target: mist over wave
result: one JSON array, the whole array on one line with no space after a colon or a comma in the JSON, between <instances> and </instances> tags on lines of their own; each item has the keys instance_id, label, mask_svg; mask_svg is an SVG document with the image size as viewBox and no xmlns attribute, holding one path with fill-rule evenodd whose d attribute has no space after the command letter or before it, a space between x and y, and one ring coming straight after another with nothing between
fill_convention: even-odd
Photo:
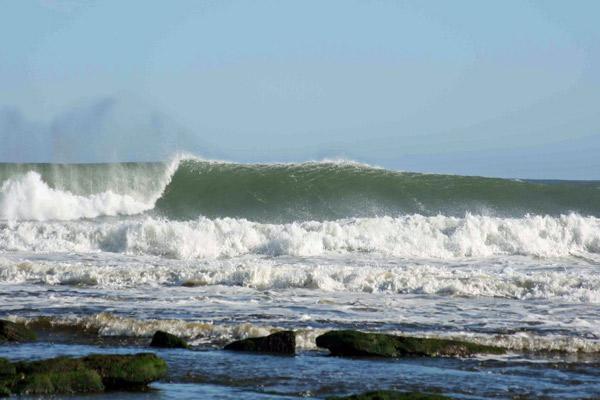
<instances>
[{"instance_id":1,"label":"mist over wave","mask_svg":"<svg viewBox=\"0 0 600 400\"><path fill-rule=\"evenodd\" d=\"M431 216L440 214L461 217L468 213L504 217L522 217L529 214L558 216L575 212L583 215L600 216L600 183L556 182L552 183L473 177L398 172L347 161L328 161L291 164L244 164L210 161L187 157L177 157L166 163L71 164L0 164L0 220L67 220L147 213L173 220L193 220L201 216L212 218L240 218L269 223L284 223L315 220L322 221L361 217L398 216L416 214Z\"/></svg>"}]
</instances>

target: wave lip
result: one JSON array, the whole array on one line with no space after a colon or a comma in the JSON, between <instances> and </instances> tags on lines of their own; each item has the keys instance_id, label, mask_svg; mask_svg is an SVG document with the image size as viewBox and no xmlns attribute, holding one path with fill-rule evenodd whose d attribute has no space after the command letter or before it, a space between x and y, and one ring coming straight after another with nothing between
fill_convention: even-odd
<instances>
[{"instance_id":1,"label":"wave lip","mask_svg":"<svg viewBox=\"0 0 600 400\"><path fill-rule=\"evenodd\" d=\"M83 218L95 218L99 216L109 216L137 214L152 208L154 204L148 204L138 200L129 195L123 195L108 191L92 195L87 197L51 188L44 182L38 173L31 171L17 179L10 179L4 183L0 189L0 220L35 220L39 221L50 220L71 220Z\"/></svg>"},{"instance_id":2,"label":"wave lip","mask_svg":"<svg viewBox=\"0 0 600 400\"><path fill-rule=\"evenodd\" d=\"M5 171L0 170L0 178L5 177L0 186L0 220L15 221L73 220L106 216L131 215L139 214L152 209L180 163L181 158L175 158L171 163L139 165L132 164L98 165L5 165Z\"/></svg>"}]
</instances>

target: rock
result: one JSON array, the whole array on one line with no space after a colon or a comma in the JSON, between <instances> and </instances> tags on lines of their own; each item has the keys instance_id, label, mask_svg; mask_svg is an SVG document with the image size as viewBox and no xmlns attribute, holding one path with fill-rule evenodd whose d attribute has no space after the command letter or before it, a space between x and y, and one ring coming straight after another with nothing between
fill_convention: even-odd
<instances>
[{"instance_id":1,"label":"rock","mask_svg":"<svg viewBox=\"0 0 600 400\"><path fill-rule=\"evenodd\" d=\"M17 373L27 375L37 373L57 372L56 373L87 369L87 368L81 359L68 357L57 357L49 359L32 361L22 361L14 363Z\"/></svg>"},{"instance_id":2,"label":"rock","mask_svg":"<svg viewBox=\"0 0 600 400\"><path fill-rule=\"evenodd\" d=\"M233 342L225 346L224 350L270 353L291 355L295 354L295 331L281 331L265 337L251 338L241 340Z\"/></svg>"},{"instance_id":3,"label":"rock","mask_svg":"<svg viewBox=\"0 0 600 400\"><path fill-rule=\"evenodd\" d=\"M65 357L58 357L58 358L29 362L20 362L15 364L17 375L17 379L13 382L12 389L14 393L25 395L46 395L102 392L104 389L100 375L95 371L90 369L83 363L81 359L76 359Z\"/></svg>"},{"instance_id":4,"label":"rock","mask_svg":"<svg viewBox=\"0 0 600 400\"><path fill-rule=\"evenodd\" d=\"M501 348L460 341L441 339L420 338L374 333L366 333L348 330L330 331L316 338L316 343L318 347L329 349L332 355L339 356L393 357L412 356L458 356L462 357L480 353L502 354L506 351Z\"/></svg>"},{"instance_id":5,"label":"rock","mask_svg":"<svg viewBox=\"0 0 600 400\"><path fill-rule=\"evenodd\" d=\"M167 365L164 360L151 353L137 353L139 354L121 355L102 355L98 354L85 357L82 359L87 367L96 371L100 376L104 385L108 389L137 389L145 387L148 384L164 377L167 371Z\"/></svg>"},{"instance_id":6,"label":"rock","mask_svg":"<svg viewBox=\"0 0 600 400\"><path fill-rule=\"evenodd\" d=\"M98 373L92 370L83 369L81 370L66 372L56 372L38 373L27 375L17 383L14 389L15 393L23 395L42 395L65 394L90 393L101 392L105 389Z\"/></svg>"},{"instance_id":7,"label":"rock","mask_svg":"<svg viewBox=\"0 0 600 400\"><path fill-rule=\"evenodd\" d=\"M205 286L208 284L206 280L200 279L189 279L184 281L180 284L182 285L180 286L192 288L194 287Z\"/></svg>"},{"instance_id":8,"label":"rock","mask_svg":"<svg viewBox=\"0 0 600 400\"><path fill-rule=\"evenodd\" d=\"M8 363L5 359L0 359L0 389L20 395L46 395L92 393L115 389L126 390L142 389L149 383L165 376L167 368L165 361L150 353L127 355L92 355L81 358L59 357L45 360L26 362Z\"/></svg>"},{"instance_id":9,"label":"rock","mask_svg":"<svg viewBox=\"0 0 600 400\"><path fill-rule=\"evenodd\" d=\"M445 396L433 394L426 394L415 392L406 393L408 392L386 391L374 391L361 394L353 395L345 397L331 397L327 400L447 400L451 398Z\"/></svg>"},{"instance_id":10,"label":"rock","mask_svg":"<svg viewBox=\"0 0 600 400\"><path fill-rule=\"evenodd\" d=\"M4 377L8 376L12 376L16 374L16 370L15 366L6 359L4 358L0 358L0 381Z\"/></svg>"},{"instance_id":11,"label":"rock","mask_svg":"<svg viewBox=\"0 0 600 400\"><path fill-rule=\"evenodd\" d=\"M0 358L0 397L6 397L10 396L10 391L8 386L12 385L13 382L16 377L16 369L14 365L4 358Z\"/></svg>"},{"instance_id":12,"label":"rock","mask_svg":"<svg viewBox=\"0 0 600 400\"><path fill-rule=\"evenodd\" d=\"M186 341L176 336L166 332L160 330L155 332L155 333L150 344L151 347L168 348L184 348L188 350L189 346Z\"/></svg>"},{"instance_id":13,"label":"rock","mask_svg":"<svg viewBox=\"0 0 600 400\"><path fill-rule=\"evenodd\" d=\"M36 336L35 332L28 328L24 325L5 320L0 320L0 343L7 342L19 342L32 341L36 340Z\"/></svg>"}]
</instances>

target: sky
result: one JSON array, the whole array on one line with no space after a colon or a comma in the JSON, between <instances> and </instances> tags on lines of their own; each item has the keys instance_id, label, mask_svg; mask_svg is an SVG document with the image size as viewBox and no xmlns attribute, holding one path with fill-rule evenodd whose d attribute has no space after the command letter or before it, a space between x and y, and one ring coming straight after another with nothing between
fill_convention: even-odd
<instances>
[{"instance_id":1,"label":"sky","mask_svg":"<svg viewBox=\"0 0 600 400\"><path fill-rule=\"evenodd\" d=\"M399 170L522 178L600 179L600 30L598 1L429 1L337 0L322 1L172 1L0 0L0 162L85 162L161 160L180 150L206 157L245 162L295 161L346 158Z\"/></svg>"}]
</instances>

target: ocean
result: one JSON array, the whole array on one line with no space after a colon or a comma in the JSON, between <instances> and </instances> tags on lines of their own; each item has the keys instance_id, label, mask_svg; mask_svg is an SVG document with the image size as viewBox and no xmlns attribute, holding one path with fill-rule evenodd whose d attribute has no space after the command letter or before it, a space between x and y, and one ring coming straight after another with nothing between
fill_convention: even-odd
<instances>
[{"instance_id":1,"label":"ocean","mask_svg":"<svg viewBox=\"0 0 600 400\"><path fill-rule=\"evenodd\" d=\"M142 394L122 393L120 398L321 398L372 389L433 390L459 398L598 398L600 392L600 182L540 181L401 172L343 160L280 164L241 164L180 156L163 163L67 164L0 164L0 318L26 322L47 332L41 343L0 346L0 357L23 359L94 352L139 351L158 328L187 338L197 351L159 350L169 363L170 381L155 384L156 391ZM315 346L315 337L328 330L340 328L466 340L507 348L508 355L455 359L352 360L329 357ZM299 355L294 358L228 353L218 349L234 339L264 335L282 329L295 329Z\"/></svg>"}]
</instances>

